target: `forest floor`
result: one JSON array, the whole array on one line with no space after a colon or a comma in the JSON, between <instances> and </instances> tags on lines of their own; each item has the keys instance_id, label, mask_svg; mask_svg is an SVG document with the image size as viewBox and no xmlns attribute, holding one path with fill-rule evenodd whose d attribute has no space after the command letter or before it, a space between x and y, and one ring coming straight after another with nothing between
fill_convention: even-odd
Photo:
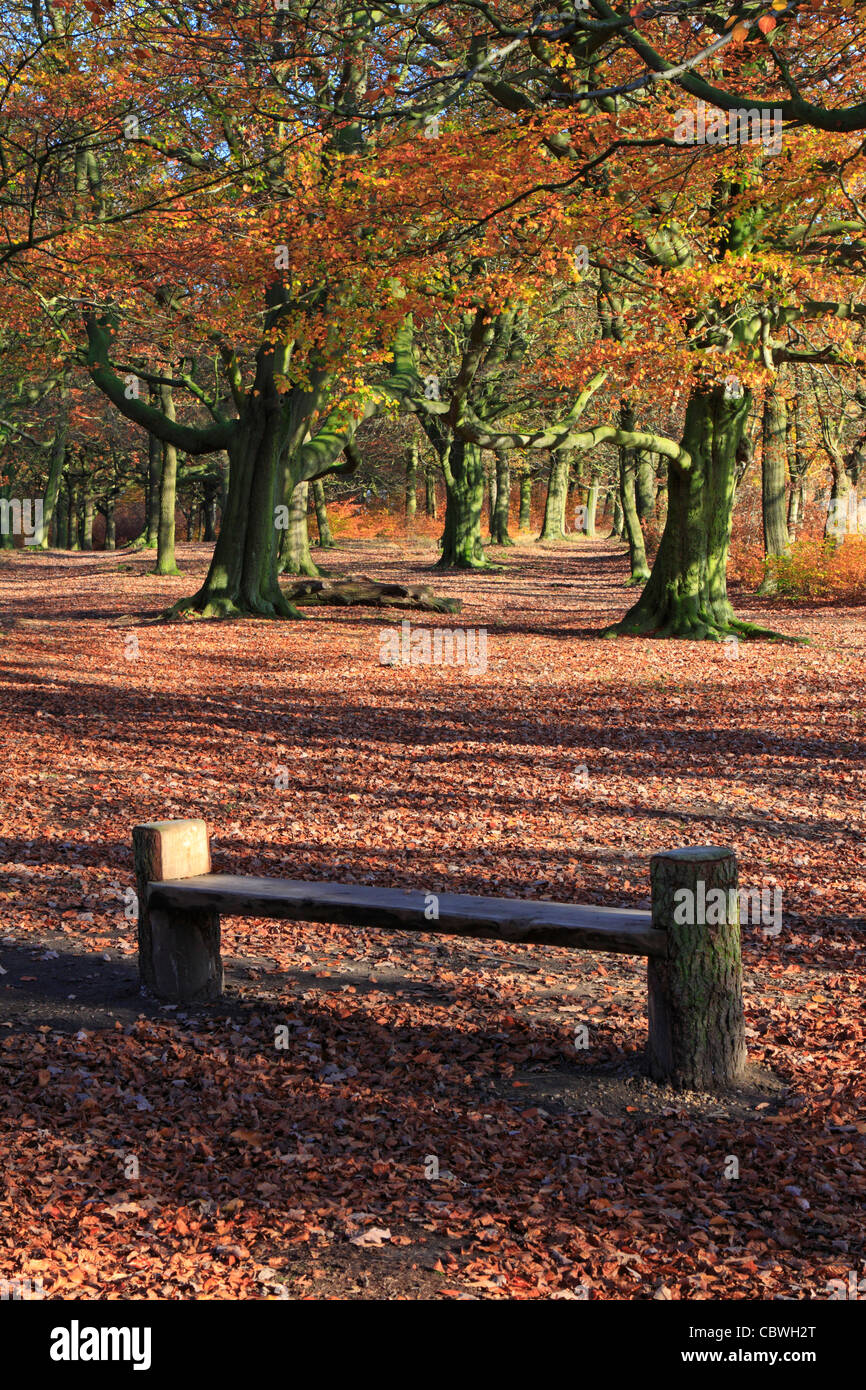
<instances>
[{"instance_id":1,"label":"forest floor","mask_svg":"<svg viewBox=\"0 0 866 1390\"><path fill-rule=\"evenodd\" d=\"M315 609L305 622L116 624L124 615L151 616L199 585L209 548L179 546L180 578L156 578L147 554L0 555L0 689L3 759L0 921L0 1278L38 1280L44 1298L828 1298L831 1280L866 1274L866 1119L864 1115L864 608L775 605L734 595L740 617L811 638L810 646L599 640L598 631L630 604L623 548L603 541L501 551L503 572L431 576L432 546L345 542L323 561L332 572L427 583L465 603L459 617L360 609ZM210 827L215 870L646 907L653 851L709 842L736 848L742 887L782 890L782 923L743 926L749 1076L744 1090L724 1097L678 1094L651 1084L640 1072L646 1029L645 962L636 958L337 927L223 919L227 990L220 1006L183 1010L143 999L137 987L131 832L136 822L201 815ZM381 665L382 632L406 618L417 628L487 629L486 668Z\"/></svg>"}]
</instances>

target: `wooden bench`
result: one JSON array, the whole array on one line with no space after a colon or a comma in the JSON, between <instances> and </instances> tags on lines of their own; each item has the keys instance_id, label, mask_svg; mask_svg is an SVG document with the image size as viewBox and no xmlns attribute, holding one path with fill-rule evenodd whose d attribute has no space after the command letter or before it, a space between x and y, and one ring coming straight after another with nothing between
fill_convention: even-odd
<instances>
[{"instance_id":1,"label":"wooden bench","mask_svg":"<svg viewBox=\"0 0 866 1390\"><path fill-rule=\"evenodd\" d=\"M201 819L144 823L133 830L138 899L139 970L143 987L157 998L176 1003L207 1003L224 992L220 948L220 915L334 923L389 930L415 931L644 956L648 958L648 1067L654 1079L693 1089L715 1089L736 1084L742 1077L745 1049L736 857L731 849L693 846L653 856L651 863L652 911L393 889L359 885L212 874L207 826ZM699 881L705 885L697 900L701 904L711 888L721 888L732 907L721 924L681 924L674 894L684 889L695 895Z\"/></svg>"}]
</instances>

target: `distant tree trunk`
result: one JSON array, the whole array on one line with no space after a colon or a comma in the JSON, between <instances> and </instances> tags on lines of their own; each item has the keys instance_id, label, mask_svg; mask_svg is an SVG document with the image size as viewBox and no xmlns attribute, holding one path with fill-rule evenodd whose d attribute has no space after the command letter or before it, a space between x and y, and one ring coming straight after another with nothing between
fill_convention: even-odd
<instances>
[{"instance_id":1,"label":"distant tree trunk","mask_svg":"<svg viewBox=\"0 0 866 1390\"><path fill-rule=\"evenodd\" d=\"M637 513L640 519L648 519L653 515L655 504L655 471L652 453L643 449L637 454L635 480L635 497Z\"/></svg>"},{"instance_id":2,"label":"distant tree trunk","mask_svg":"<svg viewBox=\"0 0 866 1390\"><path fill-rule=\"evenodd\" d=\"M39 548L47 549L51 542L52 527L55 520L57 505L62 477L66 461L66 444L68 432L68 416L64 413L57 426L50 450L48 476L43 498L43 516L42 529L39 541Z\"/></svg>"},{"instance_id":3,"label":"distant tree trunk","mask_svg":"<svg viewBox=\"0 0 866 1390\"><path fill-rule=\"evenodd\" d=\"M311 483L317 522L318 536L318 546L323 549L333 548L335 544L329 525L325 498L324 485L320 478Z\"/></svg>"},{"instance_id":4,"label":"distant tree trunk","mask_svg":"<svg viewBox=\"0 0 866 1390\"><path fill-rule=\"evenodd\" d=\"M668 471L667 460L662 457L659 461L656 477L655 510L655 517L658 527L663 531L667 515L668 499Z\"/></svg>"},{"instance_id":5,"label":"distant tree trunk","mask_svg":"<svg viewBox=\"0 0 866 1390\"><path fill-rule=\"evenodd\" d=\"M487 485L488 513L488 529L492 541L494 526L494 517L496 508L497 492L497 482L495 470L495 464L488 463L485 468L485 474Z\"/></svg>"},{"instance_id":6,"label":"distant tree trunk","mask_svg":"<svg viewBox=\"0 0 866 1390\"><path fill-rule=\"evenodd\" d=\"M514 543L508 531L510 509L511 477L509 455L507 450L499 449L495 453L496 483L496 499L491 522L491 543L510 547Z\"/></svg>"},{"instance_id":7,"label":"distant tree trunk","mask_svg":"<svg viewBox=\"0 0 866 1390\"><path fill-rule=\"evenodd\" d=\"M162 464L159 495L159 512L157 558L155 573L162 575L177 575L179 571L176 563L175 548L177 453L174 445L163 443L162 448ZM171 385L161 383L159 390L162 410L169 420L176 419Z\"/></svg>"},{"instance_id":8,"label":"distant tree trunk","mask_svg":"<svg viewBox=\"0 0 866 1390\"><path fill-rule=\"evenodd\" d=\"M765 560L789 554L790 544L786 520L787 435L787 416L786 403L777 381L765 396L762 427L762 515ZM776 592L777 582L775 576L768 570L757 592L764 594Z\"/></svg>"},{"instance_id":9,"label":"distant tree trunk","mask_svg":"<svg viewBox=\"0 0 866 1390\"><path fill-rule=\"evenodd\" d=\"M5 550L11 550L15 548L14 543L11 520L7 518L6 523L0 529L0 549ZM0 499L7 501L11 500L12 482L0 483Z\"/></svg>"},{"instance_id":10,"label":"distant tree trunk","mask_svg":"<svg viewBox=\"0 0 866 1390\"><path fill-rule=\"evenodd\" d=\"M614 501L612 528L611 535L619 539L624 538L624 517L619 492L619 483L617 483L617 489Z\"/></svg>"},{"instance_id":11,"label":"distant tree trunk","mask_svg":"<svg viewBox=\"0 0 866 1390\"><path fill-rule=\"evenodd\" d=\"M587 496L585 524L582 529L587 538L596 538L596 527L597 508L599 493L599 487L601 471L600 465L593 463L590 475L590 483Z\"/></svg>"},{"instance_id":12,"label":"distant tree trunk","mask_svg":"<svg viewBox=\"0 0 866 1390\"><path fill-rule=\"evenodd\" d=\"M570 465L570 456L568 450L559 449L552 451L544 518L540 539L542 541L564 539L566 531L565 513Z\"/></svg>"},{"instance_id":13,"label":"distant tree trunk","mask_svg":"<svg viewBox=\"0 0 866 1390\"><path fill-rule=\"evenodd\" d=\"M624 534L628 542L631 574L627 584L632 585L643 584L649 577L645 546L636 503L636 480L637 462L634 449L621 447L619 451L620 486L620 501L623 517ZM620 424L623 429L633 431L635 427L634 413L629 405L623 404L620 413Z\"/></svg>"},{"instance_id":14,"label":"distant tree trunk","mask_svg":"<svg viewBox=\"0 0 866 1390\"><path fill-rule=\"evenodd\" d=\"M529 531L531 527L532 476L528 465L520 475L520 494L518 528L519 532Z\"/></svg>"},{"instance_id":15,"label":"distant tree trunk","mask_svg":"<svg viewBox=\"0 0 866 1390\"><path fill-rule=\"evenodd\" d=\"M80 550L79 521L78 488L77 483L68 482L67 515L67 526L69 549L75 551Z\"/></svg>"},{"instance_id":16,"label":"distant tree trunk","mask_svg":"<svg viewBox=\"0 0 866 1390\"><path fill-rule=\"evenodd\" d=\"M80 514L81 518L81 550L88 551L93 551L93 529L95 514L95 505L94 500L88 488L84 496L82 509Z\"/></svg>"},{"instance_id":17,"label":"distant tree trunk","mask_svg":"<svg viewBox=\"0 0 866 1390\"><path fill-rule=\"evenodd\" d=\"M308 515L309 482L305 481L295 484L288 507L288 526L283 532L280 548L280 572L319 578L320 572L312 559L309 542Z\"/></svg>"},{"instance_id":18,"label":"distant tree trunk","mask_svg":"<svg viewBox=\"0 0 866 1390\"><path fill-rule=\"evenodd\" d=\"M146 514L143 539L141 543L144 548L157 548L160 522L160 488L163 452L161 442L151 433L148 437L148 460ZM151 385L149 393L150 404L157 408L160 400L159 388Z\"/></svg>"},{"instance_id":19,"label":"distant tree trunk","mask_svg":"<svg viewBox=\"0 0 866 1390\"><path fill-rule=\"evenodd\" d=\"M217 499L220 485L213 479L204 484L204 498L202 508L203 531L202 540L206 543L216 541Z\"/></svg>"},{"instance_id":20,"label":"distant tree trunk","mask_svg":"<svg viewBox=\"0 0 866 1390\"><path fill-rule=\"evenodd\" d=\"M787 520L790 529L802 523L804 512L804 486L808 463L808 459L805 450L805 425L801 400L802 392L795 367L794 372L794 390L793 409L788 412L787 450L790 479L790 487Z\"/></svg>"},{"instance_id":21,"label":"distant tree trunk","mask_svg":"<svg viewBox=\"0 0 866 1390\"><path fill-rule=\"evenodd\" d=\"M419 446L417 436L413 436L407 451L406 464L405 513L410 526L414 521L417 511L417 480L419 461Z\"/></svg>"},{"instance_id":22,"label":"distant tree trunk","mask_svg":"<svg viewBox=\"0 0 866 1390\"><path fill-rule=\"evenodd\" d=\"M433 465L428 465L425 470L425 510L427 517L433 520L438 520L438 514L435 471Z\"/></svg>"},{"instance_id":23,"label":"distant tree trunk","mask_svg":"<svg viewBox=\"0 0 866 1390\"><path fill-rule=\"evenodd\" d=\"M104 547L106 551L114 551L116 547L116 498L112 495L107 498L104 509L105 523L105 538Z\"/></svg>"},{"instance_id":24,"label":"distant tree trunk","mask_svg":"<svg viewBox=\"0 0 866 1390\"><path fill-rule=\"evenodd\" d=\"M841 539L847 530L848 524L850 481L846 468L841 444L842 434L841 425L836 427L826 416L822 416L820 423L822 438L830 462L832 481L830 500L824 534L826 538Z\"/></svg>"},{"instance_id":25,"label":"distant tree trunk","mask_svg":"<svg viewBox=\"0 0 866 1390\"><path fill-rule=\"evenodd\" d=\"M59 496L55 519L56 523L56 533L55 544L57 549L64 550L69 549L69 514L68 487L62 486Z\"/></svg>"}]
</instances>

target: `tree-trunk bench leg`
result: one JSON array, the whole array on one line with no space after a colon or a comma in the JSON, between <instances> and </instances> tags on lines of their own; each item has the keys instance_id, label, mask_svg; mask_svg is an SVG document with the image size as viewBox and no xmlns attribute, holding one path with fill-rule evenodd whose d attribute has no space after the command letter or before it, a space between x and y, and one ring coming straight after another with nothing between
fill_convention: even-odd
<instances>
[{"instance_id":1,"label":"tree-trunk bench leg","mask_svg":"<svg viewBox=\"0 0 866 1390\"><path fill-rule=\"evenodd\" d=\"M207 829L204 820L189 820L144 823L134 828L133 839L138 901L139 972L142 986L158 998L177 1003L205 1002L219 998L223 991L219 914L211 910L172 912L147 906L148 884L211 873L211 862Z\"/></svg>"}]
</instances>

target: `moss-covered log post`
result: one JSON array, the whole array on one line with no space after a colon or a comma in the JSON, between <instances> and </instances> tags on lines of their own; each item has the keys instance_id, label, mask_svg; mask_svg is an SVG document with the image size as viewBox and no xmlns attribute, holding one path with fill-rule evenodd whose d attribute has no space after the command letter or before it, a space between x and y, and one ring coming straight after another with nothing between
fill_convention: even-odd
<instances>
[{"instance_id":1,"label":"moss-covered log post","mask_svg":"<svg viewBox=\"0 0 866 1390\"><path fill-rule=\"evenodd\" d=\"M219 915L211 910L168 911L148 905L148 884L192 877L212 871L206 823L200 818L139 824L132 830L138 902L138 940L140 980L143 987L159 998L173 1002L202 1002L218 998L223 993L223 974L220 953Z\"/></svg>"},{"instance_id":2,"label":"moss-covered log post","mask_svg":"<svg viewBox=\"0 0 866 1390\"><path fill-rule=\"evenodd\" d=\"M736 855L727 848L699 846L679 849L651 856L652 927L667 934L667 956L648 959L648 1000L649 1016L648 1067L653 1079L681 1089L716 1091L735 1086L742 1080L746 1057Z\"/></svg>"}]
</instances>

